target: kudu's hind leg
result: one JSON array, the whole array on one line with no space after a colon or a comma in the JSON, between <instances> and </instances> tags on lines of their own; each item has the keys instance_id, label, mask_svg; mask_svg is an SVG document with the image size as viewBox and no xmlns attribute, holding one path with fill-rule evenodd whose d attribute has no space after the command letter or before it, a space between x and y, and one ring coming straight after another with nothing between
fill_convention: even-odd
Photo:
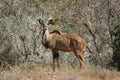
<instances>
[{"instance_id":1,"label":"kudu's hind leg","mask_svg":"<svg viewBox=\"0 0 120 80\"><path fill-rule=\"evenodd\" d=\"M83 68L84 60L82 56L80 54L81 51L77 50L75 51L74 52L74 53L76 56L80 64L80 69L82 69Z\"/></svg>"},{"instance_id":2,"label":"kudu's hind leg","mask_svg":"<svg viewBox=\"0 0 120 80\"><path fill-rule=\"evenodd\" d=\"M80 69L82 69L83 68L84 60L82 56L81 55L77 56L79 57L80 65Z\"/></svg>"}]
</instances>

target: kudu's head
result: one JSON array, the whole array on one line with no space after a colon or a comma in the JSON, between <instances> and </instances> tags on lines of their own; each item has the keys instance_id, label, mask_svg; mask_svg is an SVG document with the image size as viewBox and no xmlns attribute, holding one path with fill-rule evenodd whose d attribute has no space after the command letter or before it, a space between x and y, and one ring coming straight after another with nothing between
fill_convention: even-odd
<instances>
[{"instance_id":1,"label":"kudu's head","mask_svg":"<svg viewBox=\"0 0 120 80\"><path fill-rule=\"evenodd\" d=\"M51 16L49 19L48 17L48 20L46 22L41 18L38 19L38 22L43 26L43 30L46 30L50 24L53 25L57 22L55 21L58 21L58 18L53 20Z\"/></svg>"},{"instance_id":2,"label":"kudu's head","mask_svg":"<svg viewBox=\"0 0 120 80\"><path fill-rule=\"evenodd\" d=\"M45 21L41 18L38 19L38 21L43 27L43 36L45 32L49 33L49 32L48 28L50 24L53 25L56 23L57 20L58 22L58 18L53 20L51 16L50 19L49 17L47 21Z\"/></svg>"}]
</instances>

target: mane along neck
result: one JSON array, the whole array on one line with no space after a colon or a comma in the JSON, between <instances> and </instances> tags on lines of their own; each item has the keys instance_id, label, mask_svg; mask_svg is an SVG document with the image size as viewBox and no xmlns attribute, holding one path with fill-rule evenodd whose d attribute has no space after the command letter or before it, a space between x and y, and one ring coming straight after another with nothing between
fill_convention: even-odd
<instances>
[{"instance_id":1,"label":"mane along neck","mask_svg":"<svg viewBox=\"0 0 120 80\"><path fill-rule=\"evenodd\" d=\"M55 33L61 35L63 34L63 33L57 30L53 30L53 31L49 33L51 34Z\"/></svg>"}]
</instances>

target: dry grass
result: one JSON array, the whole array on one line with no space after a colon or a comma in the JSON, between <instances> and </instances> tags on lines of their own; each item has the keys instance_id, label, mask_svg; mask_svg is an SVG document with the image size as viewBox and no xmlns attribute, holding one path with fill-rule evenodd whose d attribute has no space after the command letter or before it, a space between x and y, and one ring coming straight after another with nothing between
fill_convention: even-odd
<instances>
[{"instance_id":1,"label":"dry grass","mask_svg":"<svg viewBox=\"0 0 120 80\"><path fill-rule=\"evenodd\" d=\"M69 67L63 66L65 67L61 67L61 70L57 71L54 73L52 73L51 67L43 68L41 68L38 64L30 63L25 63L19 66L12 67L8 70L4 70L0 71L0 80L119 80L120 78L120 72L118 72L114 70L110 71L111 70L101 69L85 69L80 71L79 69L74 69Z\"/></svg>"}]
</instances>

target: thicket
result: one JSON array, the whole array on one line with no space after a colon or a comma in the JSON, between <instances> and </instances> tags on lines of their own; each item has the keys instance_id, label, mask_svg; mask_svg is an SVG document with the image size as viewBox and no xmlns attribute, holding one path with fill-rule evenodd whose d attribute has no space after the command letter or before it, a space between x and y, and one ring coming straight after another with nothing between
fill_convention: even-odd
<instances>
[{"instance_id":1,"label":"thicket","mask_svg":"<svg viewBox=\"0 0 120 80\"><path fill-rule=\"evenodd\" d=\"M113 41L112 45L113 43L113 54L114 52L113 56L112 61L113 59L112 66L117 67L118 70L120 70L120 24L117 24L114 29L112 33L114 38Z\"/></svg>"},{"instance_id":2,"label":"thicket","mask_svg":"<svg viewBox=\"0 0 120 80\"><path fill-rule=\"evenodd\" d=\"M119 37L120 28L118 24L120 19L120 1L118 0L1 0L0 3L0 66L4 67L9 66L15 65L26 61L34 61L40 63L41 66L45 66L46 64L51 65L52 63L52 54L49 50L45 50L41 43L42 28L37 21L37 20L40 16L46 20L51 16L54 18L59 18L59 20L55 25L50 27L51 31L55 29L59 30L65 33L81 35L80 36L85 39L87 46L87 51L85 55L85 67L87 66L88 67L92 65L96 66L105 67L110 67L114 66L118 68L120 68L120 58L119 51L120 35ZM65 52L60 52L60 63L63 64L69 64L73 66L74 67L78 66L78 62L77 62L75 57L74 54L64 53Z\"/></svg>"}]
</instances>

